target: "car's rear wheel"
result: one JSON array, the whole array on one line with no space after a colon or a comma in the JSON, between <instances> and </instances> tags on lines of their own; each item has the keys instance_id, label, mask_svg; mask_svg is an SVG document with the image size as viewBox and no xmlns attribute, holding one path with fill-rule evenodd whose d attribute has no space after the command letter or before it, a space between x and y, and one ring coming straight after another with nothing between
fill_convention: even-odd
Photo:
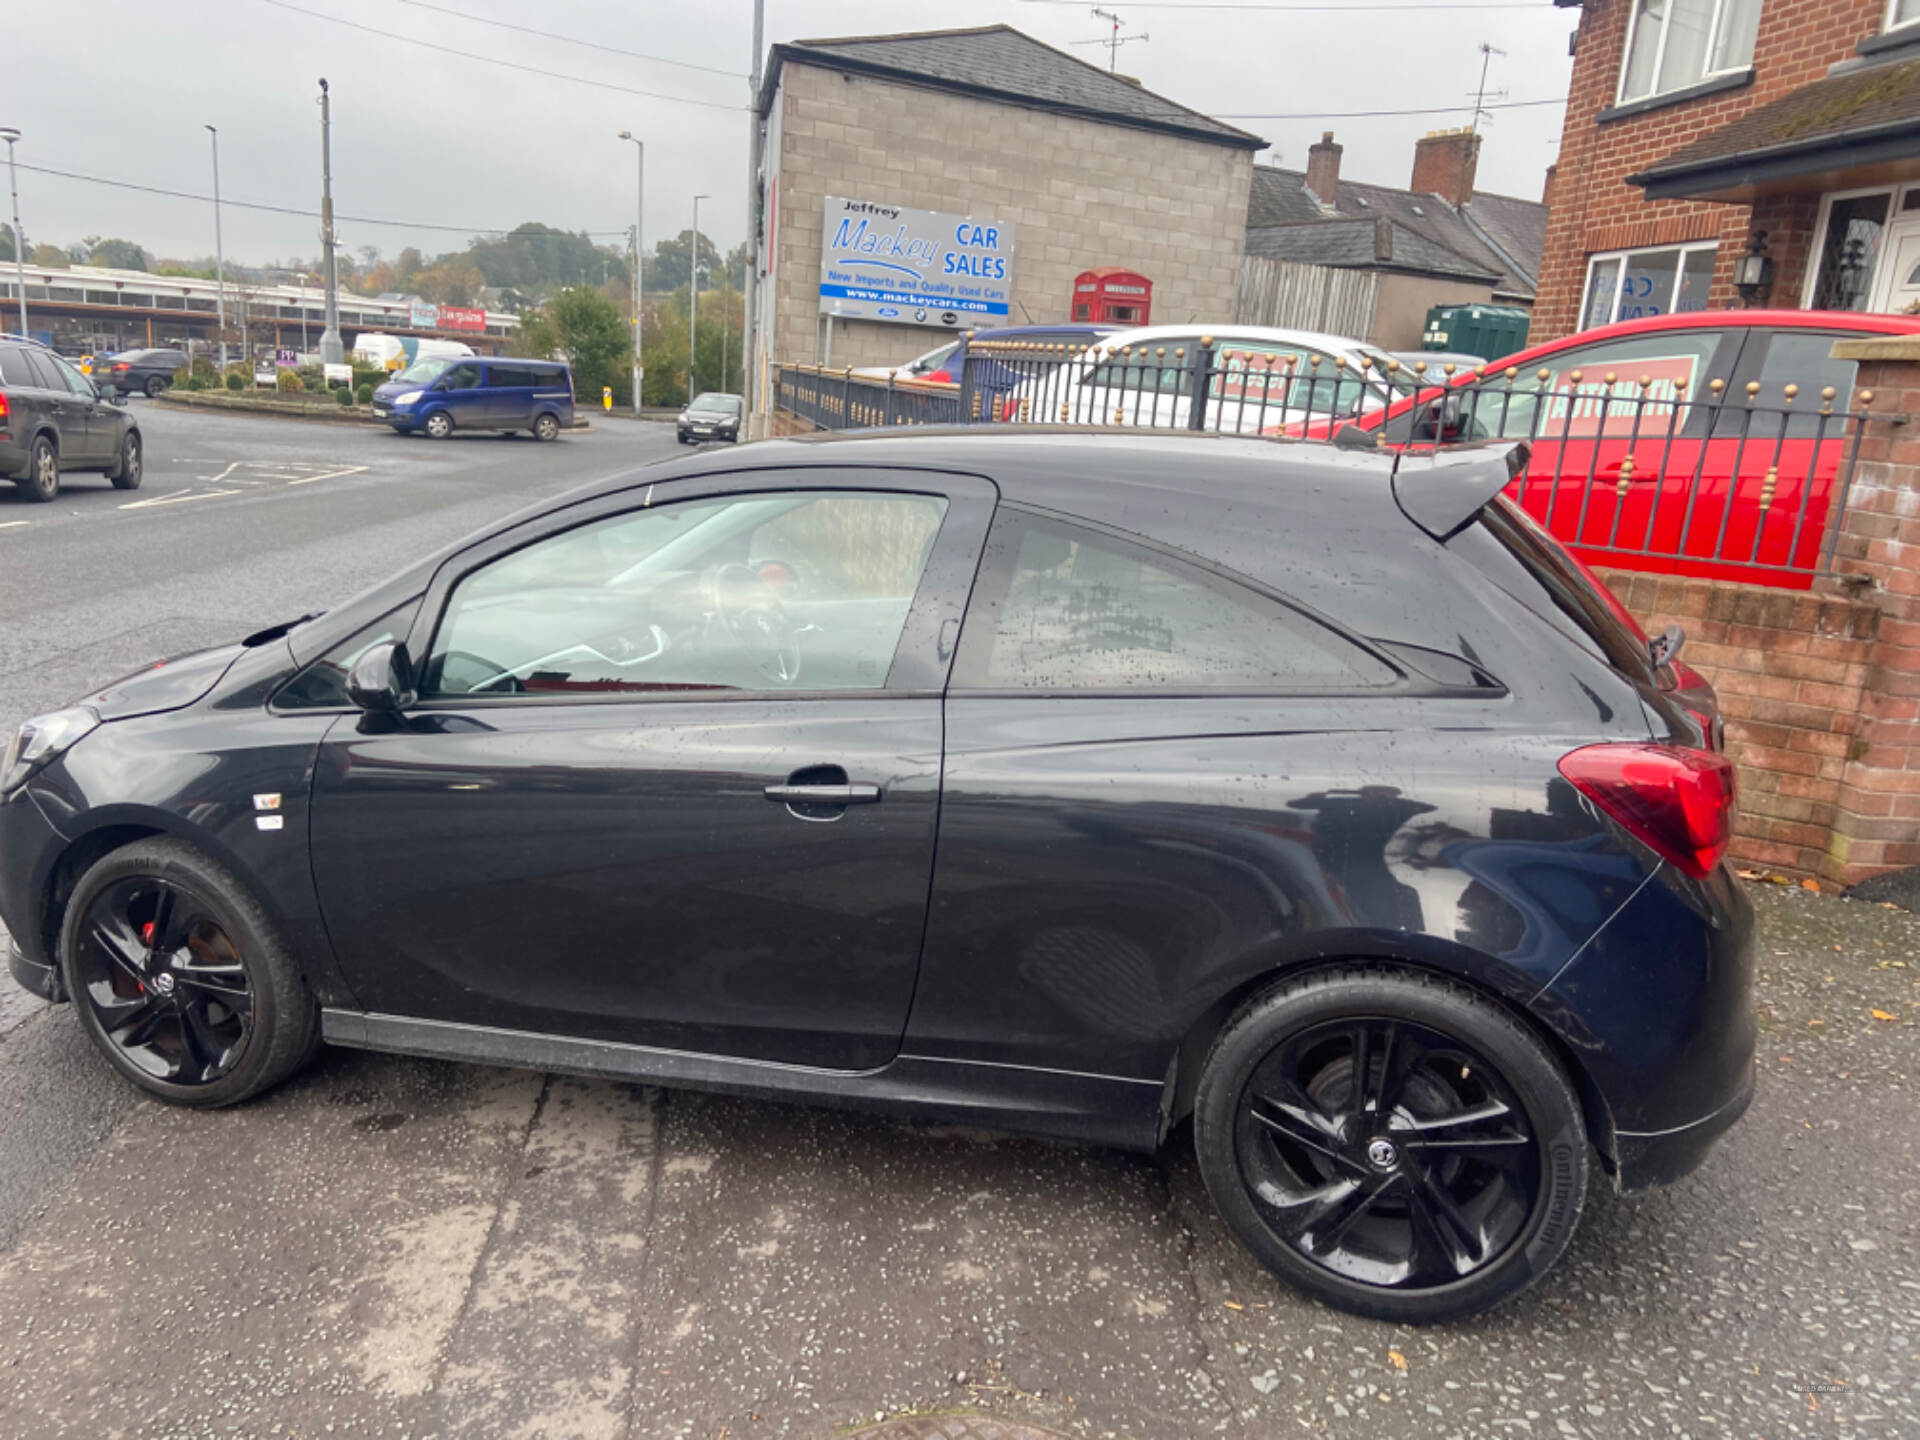
<instances>
[{"instance_id":1,"label":"car's rear wheel","mask_svg":"<svg viewBox=\"0 0 1920 1440\"><path fill-rule=\"evenodd\" d=\"M557 436L560 428L556 417L551 414L543 414L535 418L533 432L536 439L542 441L553 441Z\"/></svg>"},{"instance_id":2,"label":"car's rear wheel","mask_svg":"<svg viewBox=\"0 0 1920 1440\"><path fill-rule=\"evenodd\" d=\"M424 427L426 435L436 440L448 438L453 428L453 423L449 414L443 410L432 412L427 418Z\"/></svg>"},{"instance_id":3,"label":"car's rear wheel","mask_svg":"<svg viewBox=\"0 0 1920 1440\"><path fill-rule=\"evenodd\" d=\"M130 431L122 440L120 453L114 468L108 472L109 478L116 488L129 491L139 489L143 476L143 455L141 438L137 431Z\"/></svg>"},{"instance_id":4,"label":"car's rear wheel","mask_svg":"<svg viewBox=\"0 0 1920 1440\"><path fill-rule=\"evenodd\" d=\"M1573 1236L1585 1195L1589 1153L1577 1091L1546 1046L1500 1006L1462 986L1433 977L1368 968L1317 973L1279 986L1247 1004L1212 1047L1196 1096L1195 1145L1203 1179L1223 1219L1255 1256L1288 1282L1338 1308L1391 1321L1432 1323L1482 1311L1522 1290L1551 1268Z\"/></svg>"},{"instance_id":5,"label":"car's rear wheel","mask_svg":"<svg viewBox=\"0 0 1920 1440\"><path fill-rule=\"evenodd\" d=\"M43 434L35 437L29 449L29 463L25 477L16 482L26 499L38 502L50 502L57 496L60 486L60 471L58 449L51 437Z\"/></svg>"},{"instance_id":6,"label":"car's rear wheel","mask_svg":"<svg viewBox=\"0 0 1920 1440\"><path fill-rule=\"evenodd\" d=\"M144 386L144 392L150 399L158 396L168 388L167 380L158 375L149 377Z\"/></svg>"},{"instance_id":7,"label":"car's rear wheel","mask_svg":"<svg viewBox=\"0 0 1920 1440\"><path fill-rule=\"evenodd\" d=\"M319 1042L318 1007L263 908L227 870L193 847L176 839L135 842L100 859L82 877L67 908L59 947L64 981L84 1031L112 1066L139 1087L171 1104L215 1108L245 1100L287 1078L309 1059Z\"/></svg>"}]
</instances>

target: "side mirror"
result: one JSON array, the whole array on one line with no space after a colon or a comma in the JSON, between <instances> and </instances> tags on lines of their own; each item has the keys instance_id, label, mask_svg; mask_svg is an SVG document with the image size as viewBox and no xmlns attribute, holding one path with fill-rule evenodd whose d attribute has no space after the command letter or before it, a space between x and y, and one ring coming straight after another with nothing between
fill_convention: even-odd
<instances>
[{"instance_id":1,"label":"side mirror","mask_svg":"<svg viewBox=\"0 0 1920 1440\"><path fill-rule=\"evenodd\" d=\"M118 386L110 381L96 383L97 394L103 399L111 403L122 403L123 398Z\"/></svg>"},{"instance_id":2,"label":"side mirror","mask_svg":"<svg viewBox=\"0 0 1920 1440\"><path fill-rule=\"evenodd\" d=\"M1437 442L1457 437L1462 431L1462 409L1458 393L1450 393L1420 404L1416 429L1421 438L1431 439Z\"/></svg>"},{"instance_id":3,"label":"side mirror","mask_svg":"<svg viewBox=\"0 0 1920 1440\"><path fill-rule=\"evenodd\" d=\"M398 714L414 701L411 661L404 642L385 641L370 647L356 660L349 673L347 684L348 697L358 707L371 714Z\"/></svg>"}]
</instances>

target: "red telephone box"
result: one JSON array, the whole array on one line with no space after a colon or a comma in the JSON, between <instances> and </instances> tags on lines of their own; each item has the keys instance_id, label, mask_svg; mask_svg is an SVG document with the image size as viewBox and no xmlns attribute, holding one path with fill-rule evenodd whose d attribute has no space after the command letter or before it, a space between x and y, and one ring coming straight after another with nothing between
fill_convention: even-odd
<instances>
[{"instance_id":1,"label":"red telephone box","mask_svg":"<svg viewBox=\"0 0 1920 1440\"><path fill-rule=\"evenodd\" d=\"M1131 326L1143 326L1150 323L1152 280L1136 272L1114 267L1083 271L1075 279L1071 315L1073 321Z\"/></svg>"}]
</instances>

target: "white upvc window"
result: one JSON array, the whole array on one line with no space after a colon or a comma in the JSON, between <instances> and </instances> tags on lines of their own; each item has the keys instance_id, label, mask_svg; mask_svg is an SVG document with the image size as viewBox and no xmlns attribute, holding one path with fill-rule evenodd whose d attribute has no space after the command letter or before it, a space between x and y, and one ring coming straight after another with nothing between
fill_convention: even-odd
<instances>
[{"instance_id":1,"label":"white upvc window","mask_svg":"<svg viewBox=\"0 0 1920 1440\"><path fill-rule=\"evenodd\" d=\"M1883 30L1891 31L1920 21L1920 0L1888 0L1887 11Z\"/></svg>"},{"instance_id":2,"label":"white upvc window","mask_svg":"<svg viewBox=\"0 0 1920 1440\"><path fill-rule=\"evenodd\" d=\"M1717 246L1715 241L1595 254L1590 257L1579 327L1582 331L1617 321L1706 309Z\"/></svg>"},{"instance_id":3,"label":"white upvc window","mask_svg":"<svg viewBox=\"0 0 1920 1440\"><path fill-rule=\"evenodd\" d=\"M1622 104L1682 89L1723 74L1735 73L1751 67L1762 0L1634 0L1617 98ZM1920 0L1889 0L1895 8L1913 10L1920 19Z\"/></svg>"}]
</instances>

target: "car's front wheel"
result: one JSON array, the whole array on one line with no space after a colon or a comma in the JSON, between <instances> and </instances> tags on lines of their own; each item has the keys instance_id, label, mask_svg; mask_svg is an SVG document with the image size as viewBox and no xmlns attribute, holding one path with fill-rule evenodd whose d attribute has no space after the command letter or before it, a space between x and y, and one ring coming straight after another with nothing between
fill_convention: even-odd
<instances>
[{"instance_id":1,"label":"car's front wheel","mask_svg":"<svg viewBox=\"0 0 1920 1440\"><path fill-rule=\"evenodd\" d=\"M64 983L84 1031L113 1067L139 1087L171 1104L213 1108L243 1101L288 1078L310 1058L319 1041L318 1007L264 909L232 874L205 854L180 840L153 838L110 852L82 875L66 910L59 951Z\"/></svg>"},{"instance_id":2,"label":"car's front wheel","mask_svg":"<svg viewBox=\"0 0 1920 1440\"><path fill-rule=\"evenodd\" d=\"M116 488L129 491L139 489L143 476L143 456L141 439L138 431L130 431L122 440L119 455L114 466L108 473L109 479Z\"/></svg>"},{"instance_id":3,"label":"car's front wheel","mask_svg":"<svg viewBox=\"0 0 1920 1440\"><path fill-rule=\"evenodd\" d=\"M1525 1288L1552 1266L1572 1239L1586 1191L1588 1147L1577 1091L1545 1045L1504 1009L1461 985L1434 977L1370 968L1319 972L1281 985L1245 1005L1215 1042L1195 1096L1194 1139L1202 1177L1223 1219L1254 1255L1286 1281L1338 1308L1395 1322L1438 1322L1485 1310Z\"/></svg>"},{"instance_id":4,"label":"car's front wheel","mask_svg":"<svg viewBox=\"0 0 1920 1440\"><path fill-rule=\"evenodd\" d=\"M438 440L447 438L453 430L453 423L449 414L443 410L436 410L427 417L424 425L425 433L431 438Z\"/></svg>"}]
</instances>

